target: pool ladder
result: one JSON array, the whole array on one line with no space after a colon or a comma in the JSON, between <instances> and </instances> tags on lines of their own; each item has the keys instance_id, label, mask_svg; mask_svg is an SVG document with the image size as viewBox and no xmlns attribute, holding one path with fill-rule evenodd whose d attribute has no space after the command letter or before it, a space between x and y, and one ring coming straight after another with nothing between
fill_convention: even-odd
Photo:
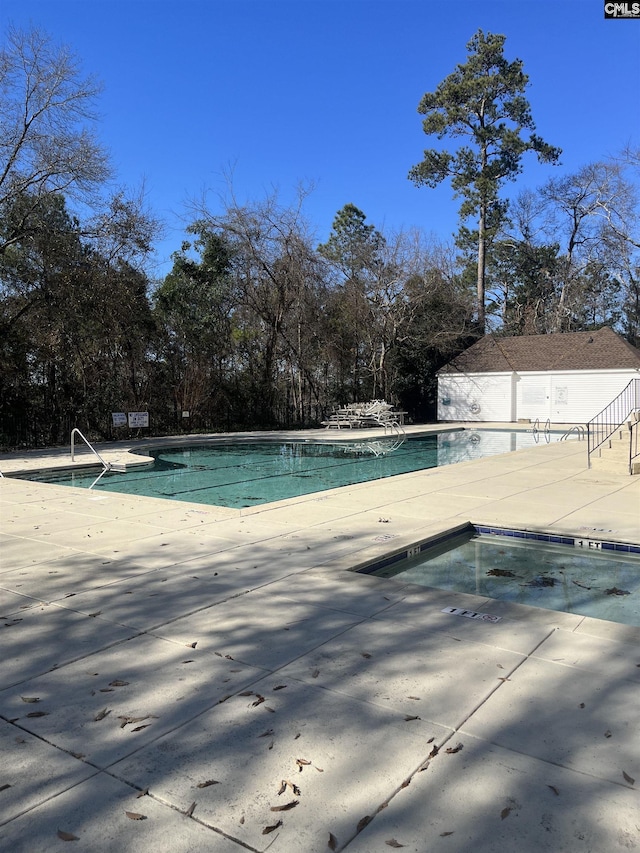
<instances>
[{"instance_id":1,"label":"pool ladder","mask_svg":"<svg viewBox=\"0 0 640 853\"><path fill-rule=\"evenodd\" d=\"M577 424L568 429L565 433L561 436L560 441L566 440L573 434L577 434L578 438L580 441L585 439L587 434L584 426Z\"/></svg>"},{"instance_id":2,"label":"pool ladder","mask_svg":"<svg viewBox=\"0 0 640 853\"><path fill-rule=\"evenodd\" d=\"M537 444L538 441L538 433L541 432L540 425L540 419L537 417L530 431L533 435ZM550 440L550 429L551 425L550 418L547 419L544 425L544 434L547 444Z\"/></svg>"}]
</instances>

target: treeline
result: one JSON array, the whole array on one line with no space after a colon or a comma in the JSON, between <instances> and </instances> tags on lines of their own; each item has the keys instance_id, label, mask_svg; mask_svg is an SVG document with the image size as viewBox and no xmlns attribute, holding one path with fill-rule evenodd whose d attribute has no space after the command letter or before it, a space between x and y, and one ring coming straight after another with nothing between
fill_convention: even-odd
<instances>
[{"instance_id":1,"label":"treeline","mask_svg":"<svg viewBox=\"0 0 640 853\"><path fill-rule=\"evenodd\" d=\"M96 440L118 437L123 431L113 427L110 413L149 410L152 433L306 426L317 424L336 404L381 397L404 408L416 422L435 418L436 370L477 337L473 258L465 265L464 251L427 240L418 232L385 235L366 222L365 214L350 203L337 213L328 240L318 246L303 215L303 203L282 207L275 196L247 206L226 205L218 214L202 208L164 281L151 282L142 267L154 228L134 202L116 199L99 226L87 227L68 213L63 196L51 194L37 202L21 196L0 220L0 236L7 238L17 220L24 230L0 253L1 417L3 446L66 443L74 425ZM605 221L595 212L578 227L567 196L542 204L551 189L518 201L520 233L501 234L490 246L488 315L504 335L593 329L610 324L635 344L639 343L638 273L614 232L602 234ZM566 244L534 242L527 234L542 234L542 221L557 235L562 233L561 216L566 216ZM542 220L524 219L535 208Z\"/></svg>"},{"instance_id":2,"label":"treeline","mask_svg":"<svg viewBox=\"0 0 640 853\"><path fill-rule=\"evenodd\" d=\"M161 226L141 196L111 189L107 159L87 128L96 85L80 78L69 54L54 48L41 33L11 33L0 60L0 283L0 446L5 447L66 444L73 426L93 440L123 437L123 429L112 425L112 412L149 411L151 434L317 425L337 404L382 397L406 410L415 422L435 419L436 370L482 334L476 288L478 232L462 225L455 244L443 244L418 232L382 233L351 202L338 211L326 242L319 243L305 213L305 192L287 204L274 195L239 205L232 192L213 209L205 202L192 207L192 223L166 277L158 282L149 275L149 259ZM488 327L506 335L582 330L611 325L636 346L640 341L640 294L638 254L637 154L629 150L616 159L594 164L514 199L483 226L484 308Z\"/></svg>"}]
</instances>

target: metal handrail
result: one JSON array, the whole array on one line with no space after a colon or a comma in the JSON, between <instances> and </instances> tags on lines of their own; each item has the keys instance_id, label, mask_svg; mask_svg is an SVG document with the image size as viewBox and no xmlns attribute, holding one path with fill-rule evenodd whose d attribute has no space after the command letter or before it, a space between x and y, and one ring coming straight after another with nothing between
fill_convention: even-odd
<instances>
[{"instance_id":1,"label":"metal handrail","mask_svg":"<svg viewBox=\"0 0 640 853\"><path fill-rule=\"evenodd\" d=\"M613 401L587 423L588 463L590 467L592 453L603 445L625 422L634 411L640 410L640 378L633 378Z\"/></svg>"},{"instance_id":2,"label":"metal handrail","mask_svg":"<svg viewBox=\"0 0 640 853\"><path fill-rule=\"evenodd\" d=\"M75 434L79 435L80 437L92 452L98 459L102 465L103 469L95 480L90 484L89 489L92 489L107 472L112 470L112 466L111 463L106 462L78 428L74 428L71 432L71 436L70 440L71 444L71 458L72 462L75 462Z\"/></svg>"},{"instance_id":3,"label":"metal handrail","mask_svg":"<svg viewBox=\"0 0 640 853\"><path fill-rule=\"evenodd\" d=\"M636 420L635 422L630 422L629 425L630 431L629 454L629 473L633 475L633 463L636 458L640 457L640 449L639 447L640 443L638 439L640 432L640 421Z\"/></svg>"},{"instance_id":4,"label":"metal handrail","mask_svg":"<svg viewBox=\"0 0 640 853\"><path fill-rule=\"evenodd\" d=\"M78 428L74 428L71 432L71 436L70 440L71 444L71 461L75 462L75 434L79 435L80 437L88 447L100 461L104 468L108 469L111 467L95 449Z\"/></svg>"}]
</instances>

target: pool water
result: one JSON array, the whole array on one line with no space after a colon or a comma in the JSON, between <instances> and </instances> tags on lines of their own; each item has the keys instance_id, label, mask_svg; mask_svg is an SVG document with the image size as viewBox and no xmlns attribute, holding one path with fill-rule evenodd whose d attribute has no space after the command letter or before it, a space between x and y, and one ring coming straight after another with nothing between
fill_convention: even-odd
<instances>
[{"instance_id":1,"label":"pool water","mask_svg":"<svg viewBox=\"0 0 640 853\"><path fill-rule=\"evenodd\" d=\"M396 436L367 440L278 441L236 442L181 445L150 450L154 465L131 469L125 473L109 472L94 486L94 490L156 497L235 508L243 508L444 465L462 462L533 446L540 440L539 435L519 431L457 430L404 439ZM46 472L24 478L38 481L88 488L96 481L97 471Z\"/></svg>"},{"instance_id":2,"label":"pool water","mask_svg":"<svg viewBox=\"0 0 640 853\"><path fill-rule=\"evenodd\" d=\"M640 555L608 550L604 551L540 541L512 539L505 536L467 533L442 544L415 557L369 572L381 577L394 577L404 582L555 610L640 626Z\"/></svg>"}]
</instances>

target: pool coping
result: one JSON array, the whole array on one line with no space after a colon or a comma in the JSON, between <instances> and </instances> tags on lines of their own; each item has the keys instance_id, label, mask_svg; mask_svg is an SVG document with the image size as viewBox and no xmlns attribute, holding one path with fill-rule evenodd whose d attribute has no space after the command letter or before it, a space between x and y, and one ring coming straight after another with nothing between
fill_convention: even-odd
<instances>
[{"instance_id":1,"label":"pool coping","mask_svg":"<svg viewBox=\"0 0 640 853\"><path fill-rule=\"evenodd\" d=\"M143 452L147 449L198 444L249 443L256 440L273 442L284 441L317 442L346 443L354 440L354 435L363 440L393 437L377 429L366 428L355 430L331 430L325 429L254 431L196 434L125 439L109 442L94 442L93 446L106 461L127 467L134 467L153 464L154 459ZM101 464L85 445L76 445L75 454L78 460L72 462L69 447L41 448L0 452L0 472L9 477L56 470L100 470ZM530 425L511 423L474 424L449 422L445 423L405 425L404 430L407 438L443 432L477 431L534 433ZM571 425L557 423L551 431L552 435L563 435Z\"/></svg>"},{"instance_id":2,"label":"pool coping","mask_svg":"<svg viewBox=\"0 0 640 853\"><path fill-rule=\"evenodd\" d=\"M149 467L154 464L156 458L142 454L145 450L216 444L250 444L259 441L271 443L284 442L318 444L346 444L353 441L354 433L362 441L393 439L393 435L370 429L348 430L332 430L326 429L301 432L238 433L159 437L121 442L120 450L113 450L113 443L95 446L107 463L116 466L121 471ZM85 457L93 455L87 447L79 446L75 452L82 460L66 460L66 450L57 447L52 455L50 451L33 451L36 458L28 459L15 453L0 454L0 470L9 479L29 479L27 475L33 476L57 473L99 473L104 467L100 461L90 462ZM436 434L465 432L521 432L527 434L538 432L546 437L543 444L536 444L525 450L549 444L548 435L561 436L567 432L567 425L555 425L553 429L546 432L536 430L525 424L499 424L438 423L434 424L406 426L405 439L417 438ZM222 511L245 514L310 500L321 500L323 496L345 488L365 487L370 483L412 476L432 468L426 468L393 475L380 479L349 484L243 507L228 507L216 504L202 504ZM100 492L153 500L175 500L182 504L197 504L197 501L188 501L157 495L138 495L112 490ZM488 456L451 463L457 465L467 465L484 461ZM42 481L41 485L74 488L69 484L49 483ZM520 451L508 450L494 456L509 454Z\"/></svg>"},{"instance_id":3,"label":"pool coping","mask_svg":"<svg viewBox=\"0 0 640 853\"><path fill-rule=\"evenodd\" d=\"M496 526L488 526L469 522L420 540L393 553L387 557L375 558L356 569L351 570L363 574L372 574L381 569L402 561L411 559L425 552L465 534L483 534L576 547L576 542L585 541L585 550L593 548L601 553L609 551L615 553L640 555L640 545L584 536L573 536L529 529L515 529Z\"/></svg>"}]
</instances>

